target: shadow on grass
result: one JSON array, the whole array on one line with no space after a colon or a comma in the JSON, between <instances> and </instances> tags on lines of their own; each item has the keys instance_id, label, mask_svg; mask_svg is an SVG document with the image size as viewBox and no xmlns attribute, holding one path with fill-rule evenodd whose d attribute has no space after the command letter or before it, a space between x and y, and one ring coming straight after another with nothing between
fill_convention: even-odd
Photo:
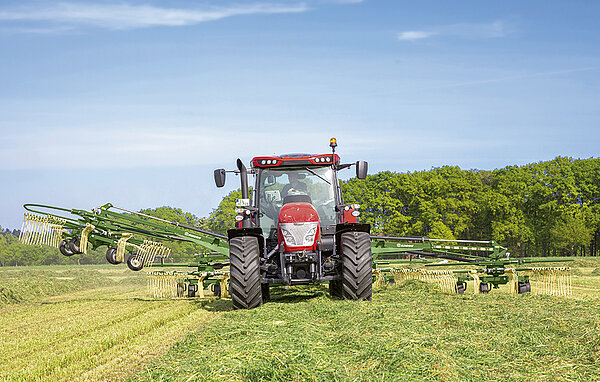
<instances>
[{"instance_id":1,"label":"shadow on grass","mask_svg":"<svg viewBox=\"0 0 600 382\"><path fill-rule=\"evenodd\" d=\"M224 312L233 310L231 299L222 299L200 300L196 300L192 301L192 303L201 307L205 310L212 312Z\"/></svg>"},{"instance_id":2,"label":"shadow on grass","mask_svg":"<svg viewBox=\"0 0 600 382\"><path fill-rule=\"evenodd\" d=\"M291 287L288 289L282 286L277 286L271 287L271 297L269 302L282 303L298 303L308 301L319 297L328 295L328 290L325 286L318 284L312 285L303 285Z\"/></svg>"}]
</instances>

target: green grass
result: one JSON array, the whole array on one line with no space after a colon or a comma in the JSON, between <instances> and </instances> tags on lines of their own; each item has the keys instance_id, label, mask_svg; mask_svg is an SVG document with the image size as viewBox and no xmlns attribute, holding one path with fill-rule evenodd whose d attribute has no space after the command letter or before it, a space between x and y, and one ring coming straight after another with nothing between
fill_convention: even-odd
<instances>
[{"instance_id":1,"label":"green grass","mask_svg":"<svg viewBox=\"0 0 600 382\"><path fill-rule=\"evenodd\" d=\"M70 380L193 381L295 381L386 381L409 380L454 381L496 380L535 381L554 380L577 381L600 381L600 276L594 271L600 267L600 261L585 259L573 276L574 296L568 299L539 295L511 295L501 290L485 295L462 295L444 294L431 285L415 281L375 289L372 302L358 302L330 299L325 285L274 289L272 302L250 311L233 311L229 299L152 299L147 296L144 272L133 273L122 266L0 267L0 285L17 296L0 305L0 380Z\"/></svg>"},{"instance_id":2,"label":"green grass","mask_svg":"<svg viewBox=\"0 0 600 382\"><path fill-rule=\"evenodd\" d=\"M499 294L459 296L441 293L431 286L417 281L409 281L397 286L376 289L371 302L342 301L329 298L325 288L320 286L300 287L285 291L281 288L274 291L274 301L252 311L227 311L175 346L162 358L131 379L132 381L193 380L221 381L226 380L275 381L307 380L312 381L432 380L439 381L513 380L518 381L563 380L600 381L600 299L586 294L568 299L537 295L517 295ZM228 309L230 305L220 301L208 305L207 309Z\"/></svg>"},{"instance_id":3,"label":"green grass","mask_svg":"<svg viewBox=\"0 0 600 382\"><path fill-rule=\"evenodd\" d=\"M130 282L135 279L126 274L127 270L120 268L110 268L106 266L22 266L20 267L0 267L0 305L28 302L47 296L57 295L69 292L111 285L120 278L126 279Z\"/></svg>"},{"instance_id":4,"label":"green grass","mask_svg":"<svg viewBox=\"0 0 600 382\"><path fill-rule=\"evenodd\" d=\"M213 318L217 314L204 309L199 301L182 299L160 300L147 298L144 272L133 273L122 266L64 266L60 267L30 267L0 268L0 280L16 296L0 307L0 380L28 381L119 380L139 370L143 365L160 356L177 341L197 329L204 322Z\"/></svg>"}]
</instances>

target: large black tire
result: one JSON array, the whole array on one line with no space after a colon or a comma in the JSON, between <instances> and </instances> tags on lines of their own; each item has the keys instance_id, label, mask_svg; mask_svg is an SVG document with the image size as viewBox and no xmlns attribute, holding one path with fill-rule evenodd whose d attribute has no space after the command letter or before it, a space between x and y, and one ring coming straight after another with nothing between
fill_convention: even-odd
<instances>
[{"instance_id":1,"label":"large black tire","mask_svg":"<svg viewBox=\"0 0 600 382\"><path fill-rule=\"evenodd\" d=\"M59 250L64 256L73 256L74 254L73 250L72 252L67 241L65 240L60 241Z\"/></svg>"},{"instance_id":2,"label":"large black tire","mask_svg":"<svg viewBox=\"0 0 600 382\"><path fill-rule=\"evenodd\" d=\"M342 274L343 298L351 300L371 300L372 296L372 258L370 237L368 233L364 232L348 232L341 235L341 242L342 262L343 266Z\"/></svg>"},{"instance_id":3,"label":"large black tire","mask_svg":"<svg viewBox=\"0 0 600 382\"><path fill-rule=\"evenodd\" d=\"M250 309L258 307L263 303L262 298L258 238L249 236L244 236L231 239L229 243L230 257L230 293L232 300L234 309Z\"/></svg>"},{"instance_id":4,"label":"large black tire","mask_svg":"<svg viewBox=\"0 0 600 382\"><path fill-rule=\"evenodd\" d=\"M329 282L329 292L331 297L342 298L343 298L343 285L341 280L333 280Z\"/></svg>"},{"instance_id":5,"label":"large black tire","mask_svg":"<svg viewBox=\"0 0 600 382\"><path fill-rule=\"evenodd\" d=\"M117 248L115 247L110 247L107 249L106 256L106 260L111 264L116 265L120 263L116 258Z\"/></svg>"}]
</instances>

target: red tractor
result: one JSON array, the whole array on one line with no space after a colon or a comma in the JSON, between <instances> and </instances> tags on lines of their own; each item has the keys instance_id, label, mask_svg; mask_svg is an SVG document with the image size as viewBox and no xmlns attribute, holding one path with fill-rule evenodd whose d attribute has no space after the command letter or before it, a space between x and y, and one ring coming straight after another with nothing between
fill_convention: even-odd
<instances>
[{"instance_id":1,"label":"red tractor","mask_svg":"<svg viewBox=\"0 0 600 382\"><path fill-rule=\"evenodd\" d=\"M358 223L359 205L345 205L337 175L338 171L355 165L358 179L365 179L367 174L367 163L363 161L341 165L339 156L335 153L336 141L333 137L330 142L331 154L312 155L306 154L292 154L277 156L253 157L250 170L238 158L235 173L240 174L242 198L236 201L236 227L228 231L230 270L230 293L235 309L252 309L269 299L269 288L271 284L290 285L329 282L329 289L332 296L355 300L370 300L372 293L372 260L370 236L370 225ZM214 173L216 187L224 187L226 171L218 168ZM255 177L255 186L250 197L248 183L248 172Z\"/></svg>"}]
</instances>

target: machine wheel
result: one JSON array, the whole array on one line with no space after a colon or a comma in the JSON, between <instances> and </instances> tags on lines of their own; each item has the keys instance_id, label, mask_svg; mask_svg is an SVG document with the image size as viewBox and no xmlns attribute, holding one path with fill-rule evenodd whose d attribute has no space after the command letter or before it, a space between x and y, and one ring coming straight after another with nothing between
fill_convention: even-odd
<instances>
[{"instance_id":1,"label":"machine wheel","mask_svg":"<svg viewBox=\"0 0 600 382\"><path fill-rule=\"evenodd\" d=\"M188 288L188 297L195 297L198 286L199 285L193 284L189 284L187 290Z\"/></svg>"},{"instance_id":2,"label":"machine wheel","mask_svg":"<svg viewBox=\"0 0 600 382\"><path fill-rule=\"evenodd\" d=\"M221 285L219 284L213 284L213 295L220 298L221 296Z\"/></svg>"},{"instance_id":3,"label":"machine wheel","mask_svg":"<svg viewBox=\"0 0 600 382\"><path fill-rule=\"evenodd\" d=\"M74 254L73 250L72 252L67 241L66 240L62 240L59 246L59 251L65 256L70 256L74 255Z\"/></svg>"},{"instance_id":4,"label":"machine wheel","mask_svg":"<svg viewBox=\"0 0 600 382\"><path fill-rule=\"evenodd\" d=\"M530 283L529 281L525 282L519 282L518 285L518 293L521 294L531 292L531 288Z\"/></svg>"},{"instance_id":5,"label":"machine wheel","mask_svg":"<svg viewBox=\"0 0 600 382\"><path fill-rule=\"evenodd\" d=\"M343 298L343 285L341 280L333 280L329 282L329 292L331 297L342 298Z\"/></svg>"},{"instance_id":6,"label":"machine wheel","mask_svg":"<svg viewBox=\"0 0 600 382\"><path fill-rule=\"evenodd\" d=\"M466 290L466 283L457 282L455 289L458 294L464 294Z\"/></svg>"},{"instance_id":7,"label":"machine wheel","mask_svg":"<svg viewBox=\"0 0 600 382\"><path fill-rule=\"evenodd\" d=\"M232 300L234 309L250 309L258 307L262 304L262 295L260 273L259 253L258 238L250 236L234 237L229 241L230 257L230 293Z\"/></svg>"},{"instance_id":8,"label":"machine wheel","mask_svg":"<svg viewBox=\"0 0 600 382\"><path fill-rule=\"evenodd\" d=\"M270 285L267 283L262 283L261 286L262 297L263 303L264 303L270 300Z\"/></svg>"},{"instance_id":9,"label":"machine wheel","mask_svg":"<svg viewBox=\"0 0 600 382\"><path fill-rule=\"evenodd\" d=\"M349 232L341 234L342 270L343 298L353 300L371 300L372 296L372 259L370 237L368 233L364 232Z\"/></svg>"},{"instance_id":10,"label":"machine wheel","mask_svg":"<svg viewBox=\"0 0 600 382\"><path fill-rule=\"evenodd\" d=\"M80 248L80 243L79 238L75 237L73 237L69 239L68 242L69 247L74 254L81 254L82 252Z\"/></svg>"},{"instance_id":11,"label":"machine wheel","mask_svg":"<svg viewBox=\"0 0 600 382\"><path fill-rule=\"evenodd\" d=\"M143 264L140 258L135 254L131 254L128 258L127 262L127 266L132 270L134 271L138 271L142 269L143 268Z\"/></svg>"},{"instance_id":12,"label":"machine wheel","mask_svg":"<svg viewBox=\"0 0 600 382\"><path fill-rule=\"evenodd\" d=\"M488 283L481 283L479 286L479 292L483 294L485 294L489 293L490 289L490 288Z\"/></svg>"},{"instance_id":13,"label":"machine wheel","mask_svg":"<svg viewBox=\"0 0 600 382\"><path fill-rule=\"evenodd\" d=\"M115 247L110 247L107 249L106 256L106 260L111 264L116 265L120 263L116 258L117 248Z\"/></svg>"}]
</instances>

